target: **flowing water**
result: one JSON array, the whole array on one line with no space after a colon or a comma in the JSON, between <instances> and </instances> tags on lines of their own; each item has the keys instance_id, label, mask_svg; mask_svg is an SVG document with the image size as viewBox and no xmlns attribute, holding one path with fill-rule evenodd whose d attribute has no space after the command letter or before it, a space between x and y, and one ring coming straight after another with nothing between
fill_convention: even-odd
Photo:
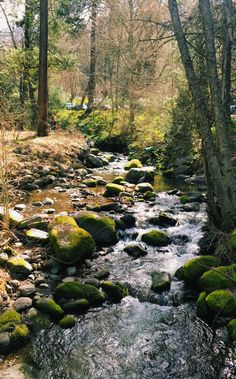
<instances>
[{"instance_id":1,"label":"flowing water","mask_svg":"<svg viewBox=\"0 0 236 379\"><path fill-rule=\"evenodd\" d=\"M182 210L178 197L169 195L165 192L159 192L153 203L138 202L133 206L127 207L126 211L134 215L137 221L135 227L122 232L118 244L111 248L102 250L97 259L92 261L91 274L98 268L111 271L109 279L114 279L125 283L129 289L129 296L123 299L120 304L108 304L90 311L79 319L73 329L63 330L55 325L41 332L32 342L26 355L28 377L36 379L166 379L228 379L236 378L236 367L233 349L229 350L227 346L224 329L216 332L197 317L192 293L185 290L182 283L173 279L170 291L160 294L151 293L151 273L155 271L166 271L172 276L178 267L199 252L198 243L203 234L202 229L206 221L206 213L205 204L201 204L199 212L186 212ZM160 211L169 212L178 222L175 227L161 228L171 237L172 243L164 248L146 247L148 255L134 260L124 252L124 247L131 242L140 243L142 233L158 227L150 227L148 220L152 217L158 215ZM95 173L109 179L114 176L122 174L123 158L119 157L107 170L100 169ZM176 182L160 183L160 178L156 177L155 190L168 190L176 187ZM97 200L101 194L97 191Z\"/></svg>"}]
</instances>

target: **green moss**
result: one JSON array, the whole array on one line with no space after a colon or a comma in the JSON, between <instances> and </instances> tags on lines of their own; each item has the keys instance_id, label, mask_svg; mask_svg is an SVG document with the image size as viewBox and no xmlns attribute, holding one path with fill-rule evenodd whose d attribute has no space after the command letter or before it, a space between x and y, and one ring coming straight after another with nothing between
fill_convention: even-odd
<instances>
[{"instance_id":1,"label":"green moss","mask_svg":"<svg viewBox=\"0 0 236 379\"><path fill-rule=\"evenodd\" d=\"M102 288L105 292L108 297L112 300L116 302L118 302L123 298L126 296L128 296L128 290L125 286L118 282L104 281L101 285Z\"/></svg>"},{"instance_id":2,"label":"green moss","mask_svg":"<svg viewBox=\"0 0 236 379\"><path fill-rule=\"evenodd\" d=\"M78 260L82 260L83 258L91 256L95 249L95 243L92 237L85 229L79 228L75 220L69 217L60 216L56 220L53 227L50 231L49 235L49 239L55 254L57 258L61 260L62 262L70 264L74 263Z\"/></svg>"},{"instance_id":3,"label":"green moss","mask_svg":"<svg viewBox=\"0 0 236 379\"><path fill-rule=\"evenodd\" d=\"M78 214L76 219L80 227L84 229L91 234L97 245L102 246L109 246L114 244L118 242L118 240L115 221L109 217L100 215L94 212L87 212L85 211Z\"/></svg>"},{"instance_id":4,"label":"green moss","mask_svg":"<svg viewBox=\"0 0 236 379\"><path fill-rule=\"evenodd\" d=\"M48 298L43 298L36 302L36 307L40 310L48 314L53 317L59 317L63 316L64 312L60 306L52 299Z\"/></svg>"},{"instance_id":5,"label":"green moss","mask_svg":"<svg viewBox=\"0 0 236 379\"><path fill-rule=\"evenodd\" d=\"M92 188L97 186L97 184L96 180L92 179L87 179L83 181L82 184L84 184L88 187Z\"/></svg>"},{"instance_id":6,"label":"green moss","mask_svg":"<svg viewBox=\"0 0 236 379\"><path fill-rule=\"evenodd\" d=\"M153 187L150 183L146 182L148 183L141 183L137 184L137 186L135 188L136 191L140 193L144 193L143 194L149 191L152 192L153 192Z\"/></svg>"},{"instance_id":7,"label":"green moss","mask_svg":"<svg viewBox=\"0 0 236 379\"><path fill-rule=\"evenodd\" d=\"M222 290L218 290L211 293L206 297L206 301L207 305L213 313L219 316L236 316L236 297L229 291Z\"/></svg>"},{"instance_id":8,"label":"green moss","mask_svg":"<svg viewBox=\"0 0 236 379\"><path fill-rule=\"evenodd\" d=\"M73 281L75 282L62 283L57 286L55 294L55 299L60 300L82 299L86 299L89 302L90 306L96 305L100 305L104 300L104 296L102 292L100 291L95 287L88 284L83 284Z\"/></svg>"},{"instance_id":9,"label":"green moss","mask_svg":"<svg viewBox=\"0 0 236 379\"><path fill-rule=\"evenodd\" d=\"M146 200L155 199L156 195L156 193L151 191L146 191L143 195L143 199Z\"/></svg>"},{"instance_id":10,"label":"green moss","mask_svg":"<svg viewBox=\"0 0 236 379\"><path fill-rule=\"evenodd\" d=\"M11 332L10 336L11 342L15 343L16 344L20 344L25 342L30 336L30 332L27 326L28 325L22 324L18 325L15 325L15 327L13 331Z\"/></svg>"},{"instance_id":11,"label":"green moss","mask_svg":"<svg viewBox=\"0 0 236 379\"><path fill-rule=\"evenodd\" d=\"M20 314L14 310L7 310L2 314L0 316L0 325L2 325L12 323L20 323L22 322L22 318Z\"/></svg>"},{"instance_id":12,"label":"green moss","mask_svg":"<svg viewBox=\"0 0 236 379\"><path fill-rule=\"evenodd\" d=\"M106 185L106 189L104 194L102 195L107 196L118 196L120 193L125 191L125 188L122 186L118 184L113 183L109 183Z\"/></svg>"},{"instance_id":13,"label":"green moss","mask_svg":"<svg viewBox=\"0 0 236 379\"><path fill-rule=\"evenodd\" d=\"M206 319L208 316L209 312L206 301L207 293L205 292L201 292L199 296L196 304L197 308L197 313L198 317L203 318L201 319Z\"/></svg>"},{"instance_id":14,"label":"green moss","mask_svg":"<svg viewBox=\"0 0 236 379\"><path fill-rule=\"evenodd\" d=\"M183 276L178 278L184 280L187 284L192 285L194 285L203 273L209 270L210 268L215 267L219 265L219 259L215 257L211 256L198 256L200 257L193 258L188 261L181 267L182 271L181 274Z\"/></svg>"},{"instance_id":15,"label":"green moss","mask_svg":"<svg viewBox=\"0 0 236 379\"><path fill-rule=\"evenodd\" d=\"M67 312L72 312L85 313L89 307L89 303L88 300L81 298L83 299L80 299L72 301L68 301L64 303L61 305L64 311Z\"/></svg>"},{"instance_id":16,"label":"green moss","mask_svg":"<svg viewBox=\"0 0 236 379\"><path fill-rule=\"evenodd\" d=\"M232 321L231 319L227 325L227 327L230 339L233 341L236 341L236 319L232 319Z\"/></svg>"},{"instance_id":17,"label":"green moss","mask_svg":"<svg viewBox=\"0 0 236 379\"><path fill-rule=\"evenodd\" d=\"M87 204L86 206L86 210L88 211L92 211L99 212L101 210L101 206L100 205L96 203L91 203L93 204Z\"/></svg>"},{"instance_id":18,"label":"green moss","mask_svg":"<svg viewBox=\"0 0 236 379\"><path fill-rule=\"evenodd\" d=\"M151 246L156 246L160 247L163 246L167 246L170 242L170 240L168 236L163 232L157 230L153 230L151 231L146 233L142 235L141 240L142 238L142 241Z\"/></svg>"},{"instance_id":19,"label":"green moss","mask_svg":"<svg viewBox=\"0 0 236 379\"><path fill-rule=\"evenodd\" d=\"M182 204L186 204L190 202L190 200L189 196L185 195L182 195L180 198L181 205Z\"/></svg>"},{"instance_id":20,"label":"green moss","mask_svg":"<svg viewBox=\"0 0 236 379\"><path fill-rule=\"evenodd\" d=\"M73 315L68 315L64 317L60 320L59 324L61 328L65 329L72 328L75 324L76 319L75 318Z\"/></svg>"},{"instance_id":21,"label":"green moss","mask_svg":"<svg viewBox=\"0 0 236 379\"><path fill-rule=\"evenodd\" d=\"M213 270L206 271L199 279L198 282L198 287L202 290L208 292L208 293L218 289L230 289L234 287L235 286L236 276L236 264L229 266L222 266L218 267Z\"/></svg>"},{"instance_id":22,"label":"green moss","mask_svg":"<svg viewBox=\"0 0 236 379\"><path fill-rule=\"evenodd\" d=\"M120 176L118 176L113 179L113 183L118 184L123 184L124 182L124 177Z\"/></svg>"},{"instance_id":23,"label":"green moss","mask_svg":"<svg viewBox=\"0 0 236 379\"><path fill-rule=\"evenodd\" d=\"M124 165L124 169L126 170L130 170L132 168L142 168L142 163L137 159L133 159L131 160Z\"/></svg>"},{"instance_id":24,"label":"green moss","mask_svg":"<svg viewBox=\"0 0 236 379\"><path fill-rule=\"evenodd\" d=\"M235 228L231 234L230 239L230 243L232 250L236 252L236 230Z\"/></svg>"}]
</instances>

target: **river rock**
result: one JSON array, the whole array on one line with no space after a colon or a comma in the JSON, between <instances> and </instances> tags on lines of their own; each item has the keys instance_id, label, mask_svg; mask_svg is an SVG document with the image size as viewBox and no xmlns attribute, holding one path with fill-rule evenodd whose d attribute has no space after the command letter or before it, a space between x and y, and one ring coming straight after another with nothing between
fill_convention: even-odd
<instances>
[{"instance_id":1,"label":"river rock","mask_svg":"<svg viewBox=\"0 0 236 379\"><path fill-rule=\"evenodd\" d=\"M141 183L140 182L140 180L143 180L143 182L153 182L154 178L154 169L150 167L145 167L141 168L133 168L129 170L125 177L125 180L130 183L135 184Z\"/></svg>"},{"instance_id":2,"label":"river rock","mask_svg":"<svg viewBox=\"0 0 236 379\"><path fill-rule=\"evenodd\" d=\"M135 226L136 220L134 216L130 214L126 213L128 214L125 214L119 219L124 223L125 227L126 228L131 228Z\"/></svg>"},{"instance_id":3,"label":"river rock","mask_svg":"<svg viewBox=\"0 0 236 379\"><path fill-rule=\"evenodd\" d=\"M166 233L156 230L152 230L142 235L141 240L142 238L142 241L151 246L154 246L159 247L166 246L170 243L170 239L167 235Z\"/></svg>"},{"instance_id":4,"label":"river rock","mask_svg":"<svg viewBox=\"0 0 236 379\"><path fill-rule=\"evenodd\" d=\"M8 209L9 220L11 224L15 225L19 223L19 222L23 220L23 216L18 212L10 208L11 209ZM0 206L0 220L3 220L5 214L5 210L4 207Z\"/></svg>"},{"instance_id":5,"label":"river rock","mask_svg":"<svg viewBox=\"0 0 236 379\"><path fill-rule=\"evenodd\" d=\"M15 210L20 212L25 210L26 209L26 205L24 204L16 204L14 208L14 210Z\"/></svg>"},{"instance_id":6,"label":"river rock","mask_svg":"<svg viewBox=\"0 0 236 379\"><path fill-rule=\"evenodd\" d=\"M9 258L7 254L5 253L0 253L0 265L5 265L7 262Z\"/></svg>"},{"instance_id":7,"label":"river rock","mask_svg":"<svg viewBox=\"0 0 236 379\"><path fill-rule=\"evenodd\" d=\"M62 317L64 313L63 309L52 299L50 298L42 298L36 302L36 308L48 314L53 317Z\"/></svg>"},{"instance_id":8,"label":"river rock","mask_svg":"<svg viewBox=\"0 0 236 379\"><path fill-rule=\"evenodd\" d=\"M28 217L23 219L17 226L20 229L27 229L31 228L42 229L46 227L47 227L48 222L49 222L47 218L49 217L46 215L42 217L41 215L36 215L34 216Z\"/></svg>"},{"instance_id":9,"label":"river rock","mask_svg":"<svg viewBox=\"0 0 236 379\"><path fill-rule=\"evenodd\" d=\"M176 220L165 213L163 212L164 213L160 213L158 217L153 217L149 219L149 222L154 225L163 226L161 227L175 226L177 222Z\"/></svg>"},{"instance_id":10,"label":"river rock","mask_svg":"<svg viewBox=\"0 0 236 379\"><path fill-rule=\"evenodd\" d=\"M207 305L209 308L215 315L220 316L236 316L236 298L234 294L232 292L223 290L218 290L211 293L206 297L206 301Z\"/></svg>"},{"instance_id":11,"label":"river rock","mask_svg":"<svg viewBox=\"0 0 236 379\"><path fill-rule=\"evenodd\" d=\"M113 179L113 183L118 184L123 184L124 182L124 177L122 176L118 176Z\"/></svg>"},{"instance_id":12,"label":"river rock","mask_svg":"<svg viewBox=\"0 0 236 379\"><path fill-rule=\"evenodd\" d=\"M24 279L28 277L33 269L32 268L32 267L28 262L21 258L15 257L8 259L7 266L8 268L11 276L15 279Z\"/></svg>"},{"instance_id":13,"label":"river rock","mask_svg":"<svg viewBox=\"0 0 236 379\"><path fill-rule=\"evenodd\" d=\"M78 299L86 299L89 303L90 306L96 306L101 304L104 300L104 296L102 292L100 291L95 287L88 284L82 284L76 281L71 282L63 283L62 283L57 286L55 293L55 299L59 301L63 299L65 300Z\"/></svg>"},{"instance_id":14,"label":"river rock","mask_svg":"<svg viewBox=\"0 0 236 379\"><path fill-rule=\"evenodd\" d=\"M124 251L129 254L129 255L135 259L139 258L143 256L147 255L147 251L141 246L138 244L130 244L124 248Z\"/></svg>"},{"instance_id":15,"label":"river rock","mask_svg":"<svg viewBox=\"0 0 236 379\"><path fill-rule=\"evenodd\" d=\"M80 227L84 229L91 234L97 245L102 246L109 246L118 243L118 237L116 231L116 226L114 220L107 216L98 215L97 213L84 211L85 212L79 212L76 216L76 221Z\"/></svg>"},{"instance_id":16,"label":"river rock","mask_svg":"<svg viewBox=\"0 0 236 379\"><path fill-rule=\"evenodd\" d=\"M236 264L232 264L234 265L226 266L220 266L215 268L211 270L205 270L205 271L200 277L198 281L198 286L202 291L211 292L215 290L226 289L232 289L235 287L236 277Z\"/></svg>"},{"instance_id":17,"label":"river rock","mask_svg":"<svg viewBox=\"0 0 236 379\"><path fill-rule=\"evenodd\" d=\"M100 286L100 281L98 279L94 278L88 278L84 280L84 284L88 284L93 286L97 288L101 287Z\"/></svg>"},{"instance_id":18,"label":"river rock","mask_svg":"<svg viewBox=\"0 0 236 379\"><path fill-rule=\"evenodd\" d=\"M101 286L104 291L110 300L117 302L121 301L124 297L128 296L128 289L122 284L118 282L105 281L101 283Z\"/></svg>"},{"instance_id":19,"label":"river rock","mask_svg":"<svg viewBox=\"0 0 236 379\"><path fill-rule=\"evenodd\" d=\"M194 175L190 177L185 179L185 182L198 185L206 185L206 179L204 175Z\"/></svg>"},{"instance_id":20,"label":"river rock","mask_svg":"<svg viewBox=\"0 0 236 379\"><path fill-rule=\"evenodd\" d=\"M68 315L64 317L60 320L59 325L61 328L66 329L72 328L75 324L76 319L75 318L73 315Z\"/></svg>"},{"instance_id":21,"label":"river rock","mask_svg":"<svg viewBox=\"0 0 236 379\"><path fill-rule=\"evenodd\" d=\"M85 187L90 187L92 188L97 186L97 184L96 180L92 179L87 179L85 180L81 183L87 186Z\"/></svg>"},{"instance_id":22,"label":"river rock","mask_svg":"<svg viewBox=\"0 0 236 379\"><path fill-rule=\"evenodd\" d=\"M9 352L10 350L10 336L8 332L0 332L0 352L1 354L5 354Z\"/></svg>"},{"instance_id":23,"label":"river rock","mask_svg":"<svg viewBox=\"0 0 236 379\"><path fill-rule=\"evenodd\" d=\"M111 211L120 211L122 207L121 206L118 202L108 202L110 203L101 204L100 207L100 211L110 212Z\"/></svg>"},{"instance_id":24,"label":"river rock","mask_svg":"<svg viewBox=\"0 0 236 379\"><path fill-rule=\"evenodd\" d=\"M16 300L15 300L14 304L14 308L17 312L21 312L32 306L32 299L29 297L20 297Z\"/></svg>"},{"instance_id":25,"label":"river rock","mask_svg":"<svg viewBox=\"0 0 236 379\"><path fill-rule=\"evenodd\" d=\"M54 200L50 198L46 197L43 201L43 204L46 205L53 205L54 204Z\"/></svg>"},{"instance_id":26,"label":"river rock","mask_svg":"<svg viewBox=\"0 0 236 379\"><path fill-rule=\"evenodd\" d=\"M108 166L109 165L109 161L105 158L104 157L100 157L100 158L102 162L103 166Z\"/></svg>"},{"instance_id":27,"label":"river rock","mask_svg":"<svg viewBox=\"0 0 236 379\"><path fill-rule=\"evenodd\" d=\"M20 291L21 296L32 297L35 295L36 289L34 285L35 284L28 282L30 283L25 283L19 286L18 290Z\"/></svg>"},{"instance_id":28,"label":"river rock","mask_svg":"<svg viewBox=\"0 0 236 379\"><path fill-rule=\"evenodd\" d=\"M106 189L103 195L106 196L110 197L114 196L114 197L119 195L120 193L125 191L125 188L123 186L116 184L112 183L108 183L105 188L106 188Z\"/></svg>"},{"instance_id":29,"label":"river rock","mask_svg":"<svg viewBox=\"0 0 236 379\"><path fill-rule=\"evenodd\" d=\"M44 242L44 243L48 241L49 239L49 233L38 229L33 228L26 231L26 237L31 240L33 240L39 242Z\"/></svg>"},{"instance_id":30,"label":"river rock","mask_svg":"<svg viewBox=\"0 0 236 379\"><path fill-rule=\"evenodd\" d=\"M171 279L170 280L170 275L166 272L153 272L151 273L152 281L151 290L158 293L161 292L165 291L170 289Z\"/></svg>"},{"instance_id":31,"label":"river rock","mask_svg":"<svg viewBox=\"0 0 236 379\"><path fill-rule=\"evenodd\" d=\"M204 273L210 269L208 268L217 267L219 264L219 260L217 257L209 256L198 256L200 257L193 258L188 261L181 267L176 271L175 276L179 279L183 280L189 285L195 285L197 281L201 276Z\"/></svg>"},{"instance_id":32,"label":"river rock","mask_svg":"<svg viewBox=\"0 0 236 379\"><path fill-rule=\"evenodd\" d=\"M90 168L96 168L103 167L103 165L102 160L98 158L98 157L93 154L88 154L86 158L86 166Z\"/></svg>"},{"instance_id":33,"label":"river rock","mask_svg":"<svg viewBox=\"0 0 236 379\"><path fill-rule=\"evenodd\" d=\"M80 228L77 224L74 219L68 216L58 216L55 220L51 227L49 234L49 239L52 246L54 252L57 258L66 263L75 263L76 261L80 261L91 256L95 250L95 243L93 238L89 232L84 229Z\"/></svg>"},{"instance_id":34,"label":"river rock","mask_svg":"<svg viewBox=\"0 0 236 379\"><path fill-rule=\"evenodd\" d=\"M142 163L137 159L133 159L129 161L124 165L124 169L128 171L129 170L133 168L142 168Z\"/></svg>"},{"instance_id":35,"label":"river rock","mask_svg":"<svg viewBox=\"0 0 236 379\"><path fill-rule=\"evenodd\" d=\"M83 299L80 299L72 301L67 301L61 305L61 306L65 312L76 312L80 314L81 314L85 313L88 309L89 308L89 304L88 300L81 298Z\"/></svg>"},{"instance_id":36,"label":"river rock","mask_svg":"<svg viewBox=\"0 0 236 379\"><path fill-rule=\"evenodd\" d=\"M149 191L153 192L153 186L149 183L139 183L135 188L136 191L141 193L145 193L145 192Z\"/></svg>"},{"instance_id":37,"label":"river rock","mask_svg":"<svg viewBox=\"0 0 236 379\"><path fill-rule=\"evenodd\" d=\"M236 319L232 319L227 325L227 329L228 329L229 336L232 341L236 341Z\"/></svg>"}]
</instances>

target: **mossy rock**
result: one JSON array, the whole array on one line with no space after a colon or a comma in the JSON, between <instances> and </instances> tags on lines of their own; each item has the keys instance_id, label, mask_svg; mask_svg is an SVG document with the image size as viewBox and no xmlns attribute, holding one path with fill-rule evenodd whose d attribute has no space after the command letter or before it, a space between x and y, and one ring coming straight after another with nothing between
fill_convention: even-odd
<instances>
[{"instance_id":1,"label":"mossy rock","mask_svg":"<svg viewBox=\"0 0 236 379\"><path fill-rule=\"evenodd\" d=\"M151 200L156 198L156 193L151 191L148 191L143 194L143 199L146 200Z\"/></svg>"},{"instance_id":2,"label":"mossy rock","mask_svg":"<svg viewBox=\"0 0 236 379\"><path fill-rule=\"evenodd\" d=\"M186 195L182 195L180 198L181 205L182 204L186 204L190 202L191 201L190 197Z\"/></svg>"},{"instance_id":3,"label":"mossy rock","mask_svg":"<svg viewBox=\"0 0 236 379\"><path fill-rule=\"evenodd\" d=\"M167 235L166 233L156 230L152 230L142 235L141 240L142 238L142 241L151 246L158 247L166 246L170 243L170 239Z\"/></svg>"},{"instance_id":4,"label":"mossy rock","mask_svg":"<svg viewBox=\"0 0 236 379\"><path fill-rule=\"evenodd\" d=\"M126 181L133 184L138 184L141 178L143 181L152 183L154 180L154 169L150 167L143 167L141 168L133 168L128 171L125 177L125 181Z\"/></svg>"},{"instance_id":5,"label":"mossy rock","mask_svg":"<svg viewBox=\"0 0 236 379\"><path fill-rule=\"evenodd\" d=\"M91 234L96 244L100 246L109 246L118 243L118 238L116 230L116 225L114 220L109 217L98 214L94 212L89 212L83 211L85 212L79 212L76 217L76 220L79 226L84 229Z\"/></svg>"},{"instance_id":6,"label":"mossy rock","mask_svg":"<svg viewBox=\"0 0 236 379\"><path fill-rule=\"evenodd\" d=\"M230 339L233 341L236 341L236 319L232 319L232 321L231 319L227 325L227 327Z\"/></svg>"},{"instance_id":7,"label":"mossy rock","mask_svg":"<svg viewBox=\"0 0 236 379\"><path fill-rule=\"evenodd\" d=\"M105 188L106 188L106 189L103 195L109 197L111 197L118 196L120 193L125 191L125 188L121 185L113 183L108 183Z\"/></svg>"},{"instance_id":8,"label":"mossy rock","mask_svg":"<svg viewBox=\"0 0 236 379\"><path fill-rule=\"evenodd\" d=\"M87 179L83 181L82 184L85 184L87 187L92 188L96 187L97 185L97 184L96 180L92 179Z\"/></svg>"},{"instance_id":9,"label":"mossy rock","mask_svg":"<svg viewBox=\"0 0 236 379\"><path fill-rule=\"evenodd\" d=\"M14 310L6 310L5 312L0 315L0 327L6 324L20 324L22 322L22 318L20 314Z\"/></svg>"},{"instance_id":10,"label":"mossy rock","mask_svg":"<svg viewBox=\"0 0 236 379\"><path fill-rule=\"evenodd\" d=\"M96 203L91 203L93 204L87 204L86 206L86 210L89 211L99 212L101 211L101 207L100 205Z\"/></svg>"},{"instance_id":11,"label":"mossy rock","mask_svg":"<svg viewBox=\"0 0 236 379\"><path fill-rule=\"evenodd\" d=\"M209 310L207 306L206 300L207 294L206 292L201 292L199 296L196 304L197 308L197 313L198 317L202 318L203 320L207 319L207 318L209 314Z\"/></svg>"},{"instance_id":12,"label":"mossy rock","mask_svg":"<svg viewBox=\"0 0 236 379\"><path fill-rule=\"evenodd\" d=\"M143 194L149 191L152 192L153 192L153 187L150 183L146 182L148 183L140 183L136 185L135 190L140 193L144 193Z\"/></svg>"},{"instance_id":13,"label":"mossy rock","mask_svg":"<svg viewBox=\"0 0 236 379\"><path fill-rule=\"evenodd\" d=\"M2 248L2 252L7 254L9 257L13 257L18 255L16 251L11 247L7 245Z\"/></svg>"},{"instance_id":14,"label":"mossy rock","mask_svg":"<svg viewBox=\"0 0 236 379\"><path fill-rule=\"evenodd\" d=\"M81 314L85 313L88 309L89 308L89 304L88 300L84 299L77 299L79 300L70 301L64 302L66 303L61 304L62 309L66 312L76 312Z\"/></svg>"},{"instance_id":15,"label":"mossy rock","mask_svg":"<svg viewBox=\"0 0 236 379\"><path fill-rule=\"evenodd\" d=\"M32 270L32 267L28 262L21 258L15 257L8 259L7 266L8 268L11 276L15 279L24 279L28 277Z\"/></svg>"},{"instance_id":16,"label":"mossy rock","mask_svg":"<svg viewBox=\"0 0 236 379\"><path fill-rule=\"evenodd\" d=\"M171 280L169 274L165 272L153 272L152 274L151 272L152 281L151 290L157 293L159 293L170 289Z\"/></svg>"},{"instance_id":17,"label":"mossy rock","mask_svg":"<svg viewBox=\"0 0 236 379\"><path fill-rule=\"evenodd\" d=\"M62 263L71 264L86 258L90 257L95 250L95 243L90 233L87 231L79 227L74 219L70 217L59 216L56 219L49 233L49 237L51 245L56 256Z\"/></svg>"},{"instance_id":18,"label":"mossy rock","mask_svg":"<svg viewBox=\"0 0 236 379\"><path fill-rule=\"evenodd\" d=\"M194 285L200 277L200 276L211 268L213 267L217 267L219 264L219 260L217 257L209 256L198 256L200 257L193 258L188 261L179 269L177 271L175 275L179 279L183 280L189 285Z\"/></svg>"},{"instance_id":19,"label":"mossy rock","mask_svg":"<svg viewBox=\"0 0 236 379\"><path fill-rule=\"evenodd\" d=\"M14 330L10 333L10 337L11 343L18 346L24 344L30 337L30 332L26 324L20 324L19 325L15 325L15 326Z\"/></svg>"},{"instance_id":20,"label":"mossy rock","mask_svg":"<svg viewBox=\"0 0 236 379\"><path fill-rule=\"evenodd\" d=\"M235 228L231 234L230 239L230 244L233 251L234 252L236 252L236 230Z\"/></svg>"},{"instance_id":21,"label":"mossy rock","mask_svg":"<svg viewBox=\"0 0 236 379\"><path fill-rule=\"evenodd\" d=\"M86 299L89 303L90 306L96 306L102 304L104 301L104 294L95 287L88 284L82 284L78 282L74 281L72 282L62 283L57 286L55 293L55 299L59 301L61 300L82 299Z\"/></svg>"},{"instance_id":22,"label":"mossy rock","mask_svg":"<svg viewBox=\"0 0 236 379\"><path fill-rule=\"evenodd\" d=\"M118 176L113 179L113 183L118 184L123 184L124 182L124 177L122 176Z\"/></svg>"},{"instance_id":23,"label":"mossy rock","mask_svg":"<svg viewBox=\"0 0 236 379\"><path fill-rule=\"evenodd\" d=\"M129 161L124 165L124 169L127 171L133 168L142 168L142 163L137 159L133 159Z\"/></svg>"},{"instance_id":24,"label":"mossy rock","mask_svg":"<svg viewBox=\"0 0 236 379\"><path fill-rule=\"evenodd\" d=\"M229 291L222 290L218 290L211 293L206 297L206 301L207 305L212 312L216 315L221 316L236 316L236 298L234 294Z\"/></svg>"},{"instance_id":25,"label":"mossy rock","mask_svg":"<svg viewBox=\"0 0 236 379\"><path fill-rule=\"evenodd\" d=\"M52 299L48 298L42 298L36 302L36 307L40 310L48 314L53 317L59 318L63 316L64 312L62 308Z\"/></svg>"},{"instance_id":26,"label":"mossy rock","mask_svg":"<svg viewBox=\"0 0 236 379\"><path fill-rule=\"evenodd\" d=\"M102 288L110 300L117 302L121 301L124 297L128 296L128 289L122 284L118 282L104 281L101 285Z\"/></svg>"},{"instance_id":27,"label":"mossy rock","mask_svg":"<svg viewBox=\"0 0 236 379\"><path fill-rule=\"evenodd\" d=\"M216 290L225 289L231 289L235 287L236 277L236 264L229 266L222 266L218 267L213 270L206 271L204 274L202 274L198 281L198 286L202 291L211 292Z\"/></svg>"},{"instance_id":28,"label":"mossy rock","mask_svg":"<svg viewBox=\"0 0 236 379\"><path fill-rule=\"evenodd\" d=\"M64 317L60 320L59 324L61 328L66 329L72 328L75 324L76 320L74 316L72 315L68 315Z\"/></svg>"}]
</instances>

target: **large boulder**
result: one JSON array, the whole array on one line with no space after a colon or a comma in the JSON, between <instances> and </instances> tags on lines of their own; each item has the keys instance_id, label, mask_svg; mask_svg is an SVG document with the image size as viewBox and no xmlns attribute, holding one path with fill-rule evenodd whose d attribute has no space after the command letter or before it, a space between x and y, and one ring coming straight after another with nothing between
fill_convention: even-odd
<instances>
[{"instance_id":1,"label":"large boulder","mask_svg":"<svg viewBox=\"0 0 236 379\"><path fill-rule=\"evenodd\" d=\"M147 191L151 191L151 192L153 191L153 187L150 183L146 182L148 183L141 183L137 184L137 186L135 188L136 191L142 193L146 193Z\"/></svg>"},{"instance_id":2,"label":"large boulder","mask_svg":"<svg viewBox=\"0 0 236 379\"><path fill-rule=\"evenodd\" d=\"M128 296L128 289L122 284L118 282L104 281L101 285L102 288L110 300L117 302L121 301L124 297Z\"/></svg>"},{"instance_id":3,"label":"large boulder","mask_svg":"<svg viewBox=\"0 0 236 379\"><path fill-rule=\"evenodd\" d=\"M226 266L221 266L211 270L209 270L202 274L198 281L198 286L202 291L211 292L216 290L225 289L232 289L235 287L236 277L236 264L232 264L234 265Z\"/></svg>"},{"instance_id":4,"label":"large boulder","mask_svg":"<svg viewBox=\"0 0 236 379\"><path fill-rule=\"evenodd\" d=\"M212 312L216 315L221 316L236 316L236 298L234 294L232 292L223 290L218 290L211 293L206 297L206 301L207 305Z\"/></svg>"},{"instance_id":5,"label":"large boulder","mask_svg":"<svg viewBox=\"0 0 236 379\"><path fill-rule=\"evenodd\" d=\"M186 262L182 267L178 269L175 275L180 279L185 281L188 285L194 285L200 277L200 276L211 268L213 267L217 267L219 264L219 260L217 257L209 256L198 256L200 257L193 258Z\"/></svg>"},{"instance_id":6,"label":"large boulder","mask_svg":"<svg viewBox=\"0 0 236 379\"><path fill-rule=\"evenodd\" d=\"M102 160L98 158L98 157L93 154L88 154L86 158L86 166L90 168L96 168L103 167L103 165Z\"/></svg>"},{"instance_id":7,"label":"large boulder","mask_svg":"<svg viewBox=\"0 0 236 379\"><path fill-rule=\"evenodd\" d=\"M56 257L62 262L69 264L74 263L77 261L81 261L82 259L90 257L95 250L95 243L93 238L89 232L79 227L74 219L70 217L66 216L58 216L55 220L51 226L51 229L49 233L49 239L54 252Z\"/></svg>"},{"instance_id":8,"label":"large boulder","mask_svg":"<svg viewBox=\"0 0 236 379\"><path fill-rule=\"evenodd\" d=\"M82 211L84 212L79 212L76 216L76 221L80 227L84 229L91 234L97 245L102 246L109 246L117 243L118 239L116 231L116 225L114 220L109 217L98 214L94 212Z\"/></svg>"},{"instance_id":9,"label":"large boulder","mask_svg":"<svg viewBox=\"0 0 236 379\"><path fill-rule=\"evenodd\" d=\"M104 294L95 287L91 285L87 284L82 284L76 281L71 281L73 282L67 282L59 284L56 289L55 294L55 299L60 302L61 301L67 300L86 299L89 303L90 306L95 306L99 305L104 302L105 296L104 298Z\"/></svg>"},{"instance_id":10,"label":"large boulder","mask_svg":"<svg viewBox=\"0 0 236 379\"><path fill-rule=\"evenodd\" d=\"M121 185L113 183L108 183L105 188L106 188L104 195L105 196L109 197L118 196L120 193L125 191L125 188Z\"/></svg>"},{"instance_id":11,"label":"large boulder","mask_svg":"<svg viewBox=\"0 0 236 379\"><path fill-rule=\"evenodd\" d=\"M124 169L128 171L129 170L132 168L142 168L142 163L137 159L133 159L129 161L124 165Z\"/></svg>"},{"instance_id":12,"label":"large boulder","mask_svg":"<svg viewBox=\"0 0 236 379\"><path fill-rule=\"evenodd\" d=\"M167 235L167 234L158 230L152 230L142 235L141 240L142 238L142 241L151 246L155 246L159 247L166 246L170 243L170 239Z\"/></svg>"},{"instance_id":13,"label":"large boulder","mask_svg":"<svg viewBox=\"0 0 236 379\"><path fill-rule=\"evenodd\" d=\"M17 347L25 343L28 339L30 335L29 329L26 325L22 323L22 318L20 314L14 310L7 310L0 315L0 350L1 354L6 354L12 351Z\"/></svg>"},{"instance_id":14,"label":"large boulder","mask_svg":"<svg viewBox=\"0 0 236 379\"><path fill-rule=\"evenodd\" d=\"M151 182L151 184L154 180L154 169L150 167L144 167L142 168L133 168L129 170L125 177L125 180L130 183L134 184L138 184L140 181L145 182Z\"/></svg>"}]
</instances>

